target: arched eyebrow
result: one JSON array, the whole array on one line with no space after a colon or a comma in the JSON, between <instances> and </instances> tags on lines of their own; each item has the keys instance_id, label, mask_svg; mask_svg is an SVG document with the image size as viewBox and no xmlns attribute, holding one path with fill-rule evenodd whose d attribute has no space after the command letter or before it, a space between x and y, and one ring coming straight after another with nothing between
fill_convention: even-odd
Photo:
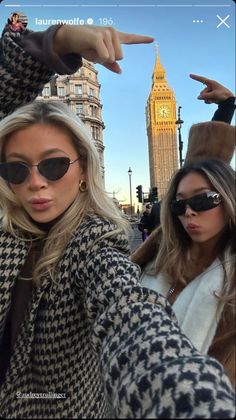
<instances>
[{"instance_id":1,"label":"arched eyebrow","mask_svg":"<svg viewBox=\"0 0 236 420\"><path fill-rule=\"evenodd\" d=\"M42 159L48 156L49 155L56 153L62 153L68 156L68 155L64 150L56 148L52 148L54 149L49 149L40 154L40 158ZM7 154L7 159L12 158L17 158L28 161L28 157L20 153L17 153L13 152L8 155Z\"/></svg>"},{"instance_id":2,"label":"arched eyebrow","mask_svg":"<svg viewBox=\"0 0 236 420\"><path fill-rule=\"evenodd\" d=\"M187 195L189 196L193 196L197 194L203 192L211 190L209 189L211 188L204 186L206 187L202 187L194 189L191 192L191 194L187 194ZM186 195L186 194L185 192L178 191L180 192L176 193L176 198L183 198L183 200Z\"/></svg>"}]
</instances>

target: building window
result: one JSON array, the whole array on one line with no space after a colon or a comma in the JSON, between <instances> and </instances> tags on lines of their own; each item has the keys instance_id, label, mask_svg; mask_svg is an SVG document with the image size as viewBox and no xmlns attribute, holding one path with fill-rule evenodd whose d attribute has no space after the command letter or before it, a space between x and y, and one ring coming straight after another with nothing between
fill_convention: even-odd
<instances>
[{"instance_id":1,"label":"building window","mask_svg":"<svg viewBox=\"0 0 236 420\"><path fill-rule=\"evenodd\" d=\"M58 91L60 97L64 97L65 95L65 88L64 87L60 87L59 86Z\"/></svg>"},{"instance_id":2,"label":"building window","mask_svg":"<svg viewBox=\"0 0 236 420\"><path fill-rule=\"evenodd\" d=\"M95 96L95 90L93 88L89 88L89 95L91 96Z\"/></svg>"},{"instance_id":3,"label":"building window","mask_svg":"<svg viewBox=\"0 0 236 420\"><path fill-rule=\"evenodd\" d=\"M95 140L98 140L99 138L99 128L95 126L91 126L91 130L92 136Z\"/></svg>"},{"instance_id":4,"label":"building window","mask_svg":"<svg viewBox=\"0 0 236 420\"><path fill-rule=\"evenodd\" d=\"M83 104L82 103L78 103L77 105L76 103L76 113L78 114L82 114L83 112Z\"/></svg>"},{"instance_id":5,"label":"building window","mask_svg":"<svg viewBox=\"0 0 236 420\"><path fill-rule=\"evenodd\" d=\"M98 110L96 106L90 105L90 116L95 117L97 117L98 111L97 113Z\"/></svg>"},{"instance_id":6,"label":"building window","mask_svg":"<svg viewBox=\"0 0 236 420\"><path fill-rule=\"evenodd\" d=\"M50 92L49 87L44 87L43 90L43 96L49 96L50 94Z\"/></svg>"},{"instance_id":7,"label":"building window","mask_svg":"<svg viewBox=\"0 0 236 420\"><path fill-rule=\"evenodd\" d=\"M79 95L82 95L82 85L75 85L75 93Z\"/></svg>"}]
</instances>

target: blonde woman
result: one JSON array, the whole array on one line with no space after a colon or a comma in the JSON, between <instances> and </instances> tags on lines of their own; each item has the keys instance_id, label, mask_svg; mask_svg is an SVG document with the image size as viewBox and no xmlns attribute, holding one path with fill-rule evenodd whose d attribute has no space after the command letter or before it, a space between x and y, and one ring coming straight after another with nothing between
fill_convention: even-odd
<instances>
[{"instance_id":1,"label":"blonde woman","mask_svg":"<svg viewBox=\"0 0 236 420\"><path fill-rule=\"evenodd\" d=\"M147 264L142 276L142 285L157 291L165 296L172 305L180 325L185 333L200 352L213 356L223 364L234 386L236 378L235 365L235 340L236 336L235 319L235 273L235 258L236 254L235 239L235 173L229 165L219 160L209 160L190 164L176 173L171 182L167 193L162 202L161 211L161 226L156 233L156 243L158 247L153 272Z\"/></svg>"}]
</instances>

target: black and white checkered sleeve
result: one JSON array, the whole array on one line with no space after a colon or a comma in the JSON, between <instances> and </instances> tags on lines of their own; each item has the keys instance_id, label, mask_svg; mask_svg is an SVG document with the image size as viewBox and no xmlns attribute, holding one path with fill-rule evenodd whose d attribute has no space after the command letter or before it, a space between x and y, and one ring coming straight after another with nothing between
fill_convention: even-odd
<instances>
[{"instance_id":1,"label":"black and white checkered sleeve","mask_svg":"<svg viewBox=\"0 0 236 420\"><path fill-rule=\"evenodd\" d=\"M123 236L112 239L108 238L97 242L88 254L83 273L87 279L86 293L87 299L87 309L93 332L91 338L94 349L99 358L106 396L115 418L223 418L233 418L235 414L235 395L221 365L216 360L198 353L184 334L180 330L171 307L164 297L139 285L139 270L137 266L131 263L127 257L118 251Z\"/></svg>"},{"instance_id":2,"label":"black and white checkered sleeve","mask_svg":"<svg viewBox=\"0 0 236 420\"><path fill-rule=\"evenodd\" d=\"M42 90L44 85L49 81L54 72L50 70L43 64L20 47L18 43L20 35L19 33L12 34L14 33L5 32L1 39L0 62L0 119L13 112L18 107L33 101Z\"/></svg>"}]
</instances>

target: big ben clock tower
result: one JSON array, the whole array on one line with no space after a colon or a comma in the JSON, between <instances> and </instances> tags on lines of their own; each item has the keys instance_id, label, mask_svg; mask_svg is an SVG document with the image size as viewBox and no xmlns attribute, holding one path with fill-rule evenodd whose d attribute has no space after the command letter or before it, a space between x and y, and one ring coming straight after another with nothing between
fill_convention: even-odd
<instances>
[{"instance_id":1,"label":"big ben clock tower","mask_svg":"<svg viewBox=\"0 0 236 420\"><path fill-rule=\"evenodd\" d=\"M148 99L146 108L147 126L147 130L149 150L150 178L151 187L158 187L158 198L161 199L165 195L169 181L173 173L178 167L177 139L176 122L176 101L173 90L168 85L166 78L166 73L159 59L158 51L157 49L155 66L152 78L152 88Z\"/></svg>"}]
</instances>

